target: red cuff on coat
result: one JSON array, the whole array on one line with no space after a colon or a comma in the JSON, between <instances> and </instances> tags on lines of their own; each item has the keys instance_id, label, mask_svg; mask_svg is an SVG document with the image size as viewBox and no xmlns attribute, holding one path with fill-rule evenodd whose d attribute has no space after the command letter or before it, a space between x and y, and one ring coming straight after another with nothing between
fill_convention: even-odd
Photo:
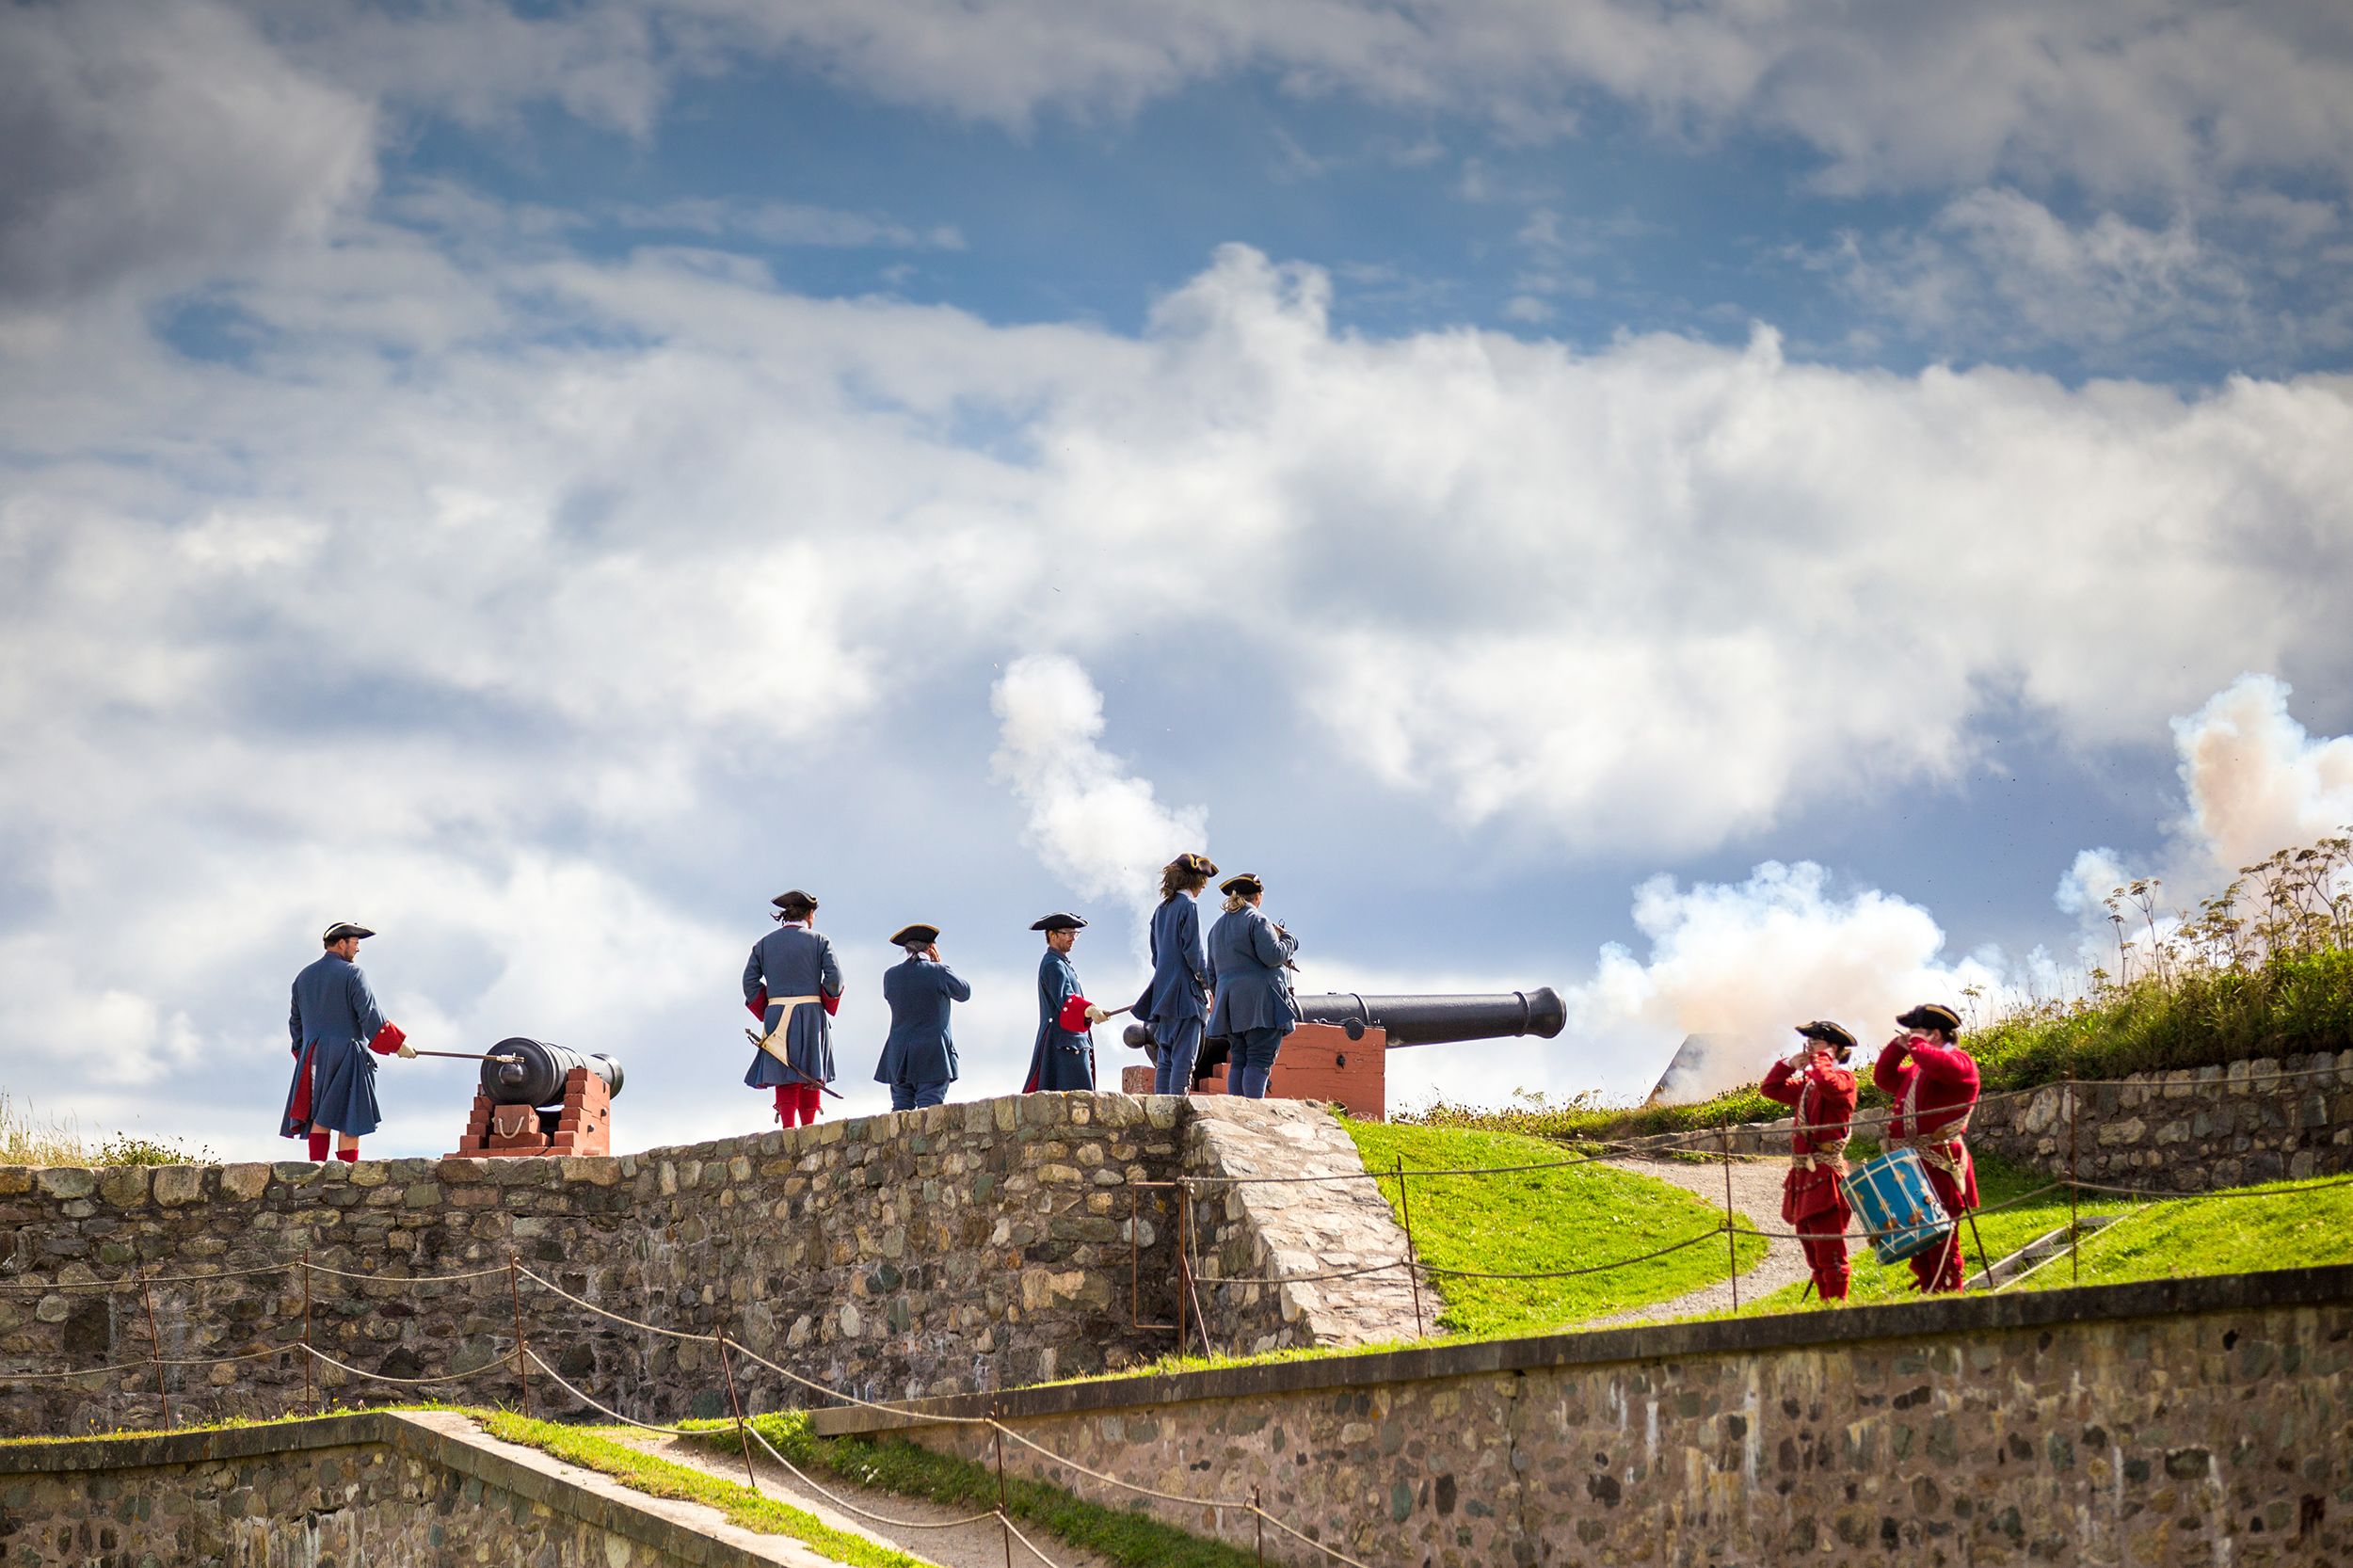
<instances>
[{"instance_id":1,"label":"red cuff on coat","mask_svg":"<svg viewBox=\"0 0 2353 1568\"><path fill-rule=\"evenodd\" d=\"M1085 997L1074 995L1064 1002L1057 1018L1057 1026L1062 1030L1072 1032L1085 1032L1089 1027L1087 1010L1091 1004Z\"/></svg>"},{"instance_id":2,"label":"red cuff on coat","mask_svg":"<svg viewBox=\"0 0 2353 1568\"><path fill-rule=\"evenodd\" d=\"M820 992L824 1012L830 1016L838 1015L840 999L839 994L826 995Z\"/></svg>"},{"instance_id":3,"label":"red cuff on coat","mask_svg":"<svg viewBox=\"0 0 2353 1568\"><path fill-rule=\"evenodd\" d=\"M763 985L745 1004L748 1011L757 1018L764 1017L767 1004L767 993Z\"/></svg>"},{"instance_id":4,"label":"red cuff on coat","mask_svg":"<svg viewBox=\"0 0 2353 1568\"><path fill-rule=\"evenodd\" d=\"M406 1040L405 1032L392 1023L386 1022L368 1043L370 1050L382 1055L392 1055Z\"/></svg>"}]
</instances>

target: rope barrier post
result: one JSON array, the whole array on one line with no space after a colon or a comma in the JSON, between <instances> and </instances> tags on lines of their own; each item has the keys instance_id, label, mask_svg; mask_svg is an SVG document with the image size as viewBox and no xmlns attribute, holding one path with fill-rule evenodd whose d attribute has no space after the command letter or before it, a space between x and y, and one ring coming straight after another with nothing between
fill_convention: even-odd
<instances>
[{"instance_id":1,"label":"rope barrier post","mask_svg":"<svg viewBox=\"0 0 2353 1568\"><path fill-rule=\"evenodd\" d=\"M728 1342L722 1330L717 1336L719 1352L730 1406L746 1470L748 1483L756 1496L760 1494L744 1421L732 1374L728 1350Z\"/></svg>"},{"instance_id":2,"label":"rope barrier post","mask_svg":"<svg viewBox=\"0 0 2353 1568\"><path fill-rule=\"evenodd\" d=\"M1000 1407L992 1403L990 1417L995 1453L995 1467L1000 1495L998 1512L1002 1534L1006 1568L1012 1568L1012 1532L1009 1515L1008 1491L1003 1464L1003 1431L998 1420Z\"/></svg>"},{"instance_id":3,"label":"rope barrier post","mask_svg":"<svg viewBox=\"0 0 2353 1568\"><path fill-rule=\"evenodd\" d=\"M1178 1184L1179 1208L1176 1246L1178 1297L1176 1314L1176 1351L1181 1355L1186 1342L1187 1312L1192 1291L1188 1246L1191 1228L1191 1188L1180 1180Z\"/></svg>"},{"instance_id":4,"label":"rope barrier post","mask_svg":"<svg viewBox=\"0 0 2353 1568\"><path fill-rule=\"evenodd\" d=\"M531 1392L520 1295L519 1261L511 1250L508 1270L516 1342L515 1358L520 1387L520 1412L526 1418L530 1418Z\"/></svg>"},{"instance_id":5,"label":"rope barrier post","mask_svg":"<svg viewBox=\"0 0 2353 1568\"><path fill-rule=\"evenodd\" d=\"M308 1247L303 1250L301 1264L303 1293L302 1325L303 1402L315 1414L322 1413L313 1396L312 1333L312 1272Z\"/></svg>"},{"instance_id":6,"label":"rope barrier post","mask_svg":"<svg viewBox=\"0 0 2353 1568\"><path fill-rule=\"evenodd\" d=\"M1411 1285L1415 1308L1417 1338L1424 1336L1424 1315L1418 1275L1417 1256L1414 1241L1406 1178L1401 1154L1396 1159L1396 1174L1400 1193L1400 1201L1408 1256L1408 1274Z\"/></svg>"},{"instance_id":7,"label":"rope barrier post","mask_svg":"<svg viewBox=\"0 0 2353 1568\"><path fill-rule=\"evenodd\" d=\"M2069 1250L2071 1269L2071 1285L2080 1285L2079 1250L2080 1232L2078 1212L2079 1197L2077 1160L2077 1130L2080 1095L2072 1070L2067 1080L2067 1089L2069 1115L2068 1176L2070 1206Z\"/></svg>"},{"instance_id":8,"label":"rope barrier post","mask_svg":"<svg viewBox=\"0 0 2353 1568\"><path fill-rule=\"evenodd\" d=\"M1725 1198L1725 1231L1733 1311L1737 1314L1739 1309L1739 1295L1731 1162L1730 1133L1728 1126L1719 1128Z\"/></svg>"},{"instance_id":9,"label":"rope barrier post","mask_svg":"<svg viewBox=\"0 0 2353 1568\"><path fill-rule=\"evenodd\" d=\"M137 1272L151 1344L151 1357L165 1431L172 1431L173 1421L167 1389L150 1284L142 1265Z\"/></svg>"},{"instance_id":10,"label":"rope barrier post","mask_svg":"<svg viewBox=\"0 0 2353 1568\"><path fill-rule=\"evenodd\" d=\"M1255 1559L1257 1563L1264 1564L1264 1516L1261 1489L1254 1483L1251 1492L1251 1503L1256 1535Z\"/></svg>"}]
</instances>

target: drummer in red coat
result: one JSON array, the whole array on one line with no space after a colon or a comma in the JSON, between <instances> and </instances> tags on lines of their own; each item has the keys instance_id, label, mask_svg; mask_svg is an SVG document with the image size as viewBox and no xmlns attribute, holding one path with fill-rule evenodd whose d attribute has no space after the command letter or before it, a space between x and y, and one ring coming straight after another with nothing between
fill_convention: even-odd
<instances>
[{"instance_id":1,"label":"drummer in red coat","mask_svg":"<svg viewBox=\"0 0 2353 1568\"><path fill-rule=\"evenodd\" d=\"M1835 1023L1818 1020L1799 1027L1801 1046L1787 1058L1774 1063L1759 1086L1763 1096L1794 1108L1790 1169L1785 1178L1783 1217L1799 1234L1815 1286L1824 1302L1847 1298L1850 1272L1844 1236L1852 1213L1841 1184L1848 1171L1844 1152L1849 1137L1858 1094L1856 1076L1845 1065L1857 1044L1852 1035Z\"/></svg>"},{"instance_id":2,"label":"drummer in red coat","mask_svg":"<svg viewBox=\"0 0 2353 1568\"><path fill-rule=\"evenodd\" d=\"M1921 1292L1961 1292L1964 1274L1959 1232L1963 1214L1979 1207L1974 1170L1963 1137L1980 1091L1979 1070L1973 1057L1957 1044L1960 1015L1943 1004L1926 1002L1896 1019L1901 1032L1884 1047L1874 1070L1874 1082L1893 1099L1888 1127L1889 1147L1911 1147L1919 1155L1927 1178L1954 1223L1945 1242L1910 1259Z\"/></svg>"}]
</instances>

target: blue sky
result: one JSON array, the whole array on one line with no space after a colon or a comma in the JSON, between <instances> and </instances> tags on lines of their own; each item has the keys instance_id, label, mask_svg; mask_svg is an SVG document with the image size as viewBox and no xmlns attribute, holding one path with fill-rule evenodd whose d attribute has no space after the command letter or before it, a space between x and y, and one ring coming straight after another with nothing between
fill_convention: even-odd
<instances>
[{"instance_id":1,"label":"blue sky","mask_svg":"<svg viewBox=\"0 0 2353 1568\"><path fill-rule=\"evenodd\" d=\"M2337 7L1656 7L1152 6L598 0L552 6L87 2L0 10L0 1086L52 1113L261 1155L283 1080L282 989L328 919L377 925L364 961L394 1015L451 1049L526 1032L631 1060L620 1135L641 1145L760 1126L730 998L770 892L811 887L855 970L838 1044L851 1109L872 1109L884 935L924 917L981 990L960 1024L968 1096L1005 1087L1028 1050L1036 913L1085 907L1081 973L1114 1000L1132 993L1151 867L1187 846L1266 873L1315 988L1561 987L1575 1022L1560 1043L1393 1057L1400 1096L1641 1092L1687 1029L1724 1034L1746 1073L1796 1016L1843 1016L1865 1033L1913 994L2064 990L2108 931L2080 892L2154 872L2188 903L2249 857L2353 819L2344 593L2353 547L2352 28ZM384 1152L434 1153L463 1114L459 1074L388 1067Z\"/></svg>"}]
</instances>

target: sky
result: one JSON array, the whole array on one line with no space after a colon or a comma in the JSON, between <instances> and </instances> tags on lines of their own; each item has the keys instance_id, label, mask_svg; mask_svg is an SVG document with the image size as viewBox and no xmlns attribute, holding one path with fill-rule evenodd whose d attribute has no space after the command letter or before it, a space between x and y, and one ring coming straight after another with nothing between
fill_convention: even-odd
<instances>
[{"instance_id":1,"label":"sky","mask_svg":"<svg viewBox=\"0 0 2353 1568\"><path fill-rule=\"evenodd\" d=\"M2353 14L2339 5L1780 3L927 0L9 1L0 10L0 1086L19 1108L243 1159L280 1156L287 986L332 920L376 928L360 959L388 1012L424 1048L478 1051L518 1033L624 1060L616 1138L635 1148L760 1128L737 977L778 890L808 888L847 969L833 1114L874 1112L888 934L925 919L976 994L956 1015L964 1098L1017 1088L1035 1026L1036 917L1077 908L1081 980L1111 1005L1136 994L1158 866L1186 848L1263 875L1309 990L1560 989L1571 1020L1561 1038L1393 1051L1392 1103L1643 1094L1687 1032L1725 1039L1722 1077L1752 1073L1821 1015L1876 1040L1903 1004L2065 996L2114 943L2104 894L2146 874L2185 907L2256 856L2353 820ZM462 1063L386 1063L380 1155L453 1148L472 1091ZM1141 1062L1103 1032L1103 1073Z\"/></svg>"}]
</instances>

